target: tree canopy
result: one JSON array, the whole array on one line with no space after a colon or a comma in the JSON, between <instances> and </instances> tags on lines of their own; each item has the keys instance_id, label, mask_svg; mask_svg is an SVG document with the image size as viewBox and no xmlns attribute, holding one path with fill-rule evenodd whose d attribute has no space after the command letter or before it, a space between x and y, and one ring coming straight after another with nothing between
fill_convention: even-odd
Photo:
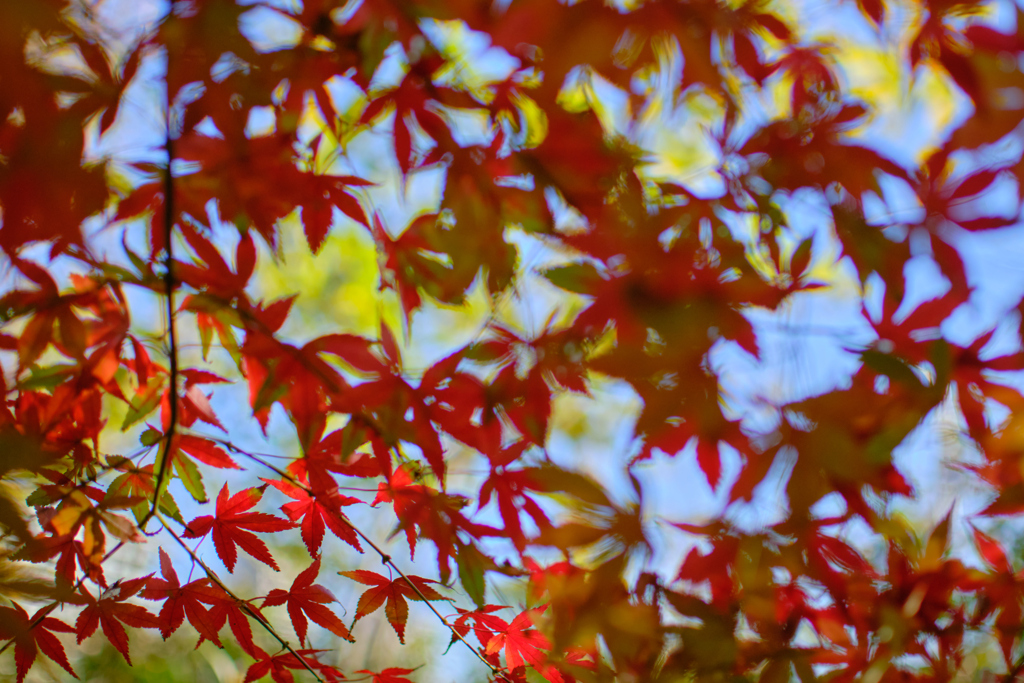
<instances>
[{"instance_id":1,"label":"tree canopy","mask_svg":"<svg viewBox=\"0 0 1024 683\"><path fill-rule=\"evenodd\" d=\"M471 677L512 683L748 681L813 683L1014 680L1024 671L1020 521L1024 506L1024 380L1021 203L1024 23L1010 0L171 0L37 0L0 3L0 628L0 668L20 683L32 675L87 677L67 648L105 641L130 665L144 633L230 651L245 679L389 682L450 680L432 661L455 656ZM399 643L441 632L427 647L372 668L347 653L393 636L364 625L383 616Z\"/></svg>"}]
</instances>

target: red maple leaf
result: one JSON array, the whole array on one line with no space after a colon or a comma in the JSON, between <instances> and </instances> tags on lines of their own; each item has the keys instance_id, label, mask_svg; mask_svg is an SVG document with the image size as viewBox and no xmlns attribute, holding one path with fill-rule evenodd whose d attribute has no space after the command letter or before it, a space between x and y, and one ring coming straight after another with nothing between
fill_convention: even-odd
<instances>
[{"instance_id":1,"label":"red maple leaf","mask_svg":"<svg viewBox=\"0 0 1024 683\"><path fill-rule=\"evenodd\" d=\"M319 572L321 559L317 557L313 564L297 576L288 592L278 589L273 590L266 596L263 607L285 604L300 642L306 641L307 625L306 617L340 637L352 640L350 632L336 615L323 605L337 600L334 595L321 585L313 583Z\"/></svg>"},{"instance_id":2,"label":"red maple leaf","mask_svg":"<svg viewBox=\"0 0 1024 683\"><path fill-rule=\"evenodd\" d=\"M374 505L382 501L393 502L395 513L399 521L396 531L405 530L410 549L414 555L418 537L424 537L433 541L438 548L438 565L442 580L447 582L450 572L449 561L455 551L455 544L460 530L475 538L485 535L495 535L499 533L493 528L470 521L460 510L469 502L464 497L449 495L433 488L419 483L407 464L394 471L387 483L380 483Z\"/></svg>"},{"instance_id":3,"label":"red maple leaf","mask_svg":"<svg viewBox=\"0 0 1024 683\"><path fill-rule=\"evenodd\" d=\"M269 674L275 683L294 683L294 677L291 670L304 670L308 666L319 673L326 680L332 682L344 678L338 670L315 659L313 655L326 650L304 649L293 653L289 651L273 656L264 655L248 669L244 682L249 683L257 680Z\"/></svg>"},{"instance_id":4,"label":"red maple leaf","mask_svg":"<svg viewBox=\"0 0 1024 683\"><path fill-rule=\"evenodd\" d=\"M226 622L230 625L231 631L242 650L255 659L261 659L266 657L267 653L254 642L252 631L249 621L250 613L255 614L257 619L263 619L258 609L254 606L236 599L221 590L217 602L209 610L210 621L214 632L219 632ZM199 645L208 638L201 635ZM219 640L209 639L218 644Z\"/></svg>"},{"instance_id":5,"label":"red maple leaf","mask_svg":"<svg viewBox=\"0 0 1024 683\"><path fill-rule=\"evenodd\" d=\"M201 516L190 522L183 536L187 538L201 538L212 532L216 552L229 571L233 571L237 558L237 546L256 559L276 570L280 570L263 541L247 530L265 533L282 531L294 527L291 523L266 513L247 512L262 499L263 488L248 488L229 497L228 487L225 483L218 496L215 516Z\"/></svg>"},{"instance_id":6,"label":"red maple leaf","mask_svg":"<svg viewBox=\"0 0 1024 683\"><path fill-rule=\"evenodd\" d=\"M208 439L201 438L189 435L176 436L176 441L178 448L198 460L210 466L223 469L241 469L227 454L224 450Z\"/></svg>"},{"instance_id":7,"label":"red maple leaf","mask_svg":"<svg viewBox=\"0 0 1024 683\"><path fill-rule=\"evenodd\" d=\"M494 654L505 648L506 667L512 671L527 663L536 668L543 667L546 657L545 650L550 649L550 643L544 635L532 628L535 617L545 610L547 606L543 608L527 610L520 614L509 624L501 624L505 627L496 633L487 644L485 650L486 654ZM496 622L502 620L492 617Z\"/></svg>"},{"instance_id":8,"label":"red maple leaf","mask_svg":"<svg viewBox=\"0 0 1024 683\"><path fill-rule=\"evenodd\" d=\"M391 667L378 672L374 672L370 670L360 670L356 673L370 674L372 683L410 683L409 679L405 678L406 674L412 673L415 669L410 669Z\"/></svg>"},{"instance_id":9,"label":"red maple leaf","mask_svg":"<svg viewBox=\"0 0 1024 683\"><path fill-rule=\"evenodd\" d=\"M75 540L75 534L65 534L61 535L55 534L36 538L32 545L27 546L16 555L16 559L24 559L34 563L40 563L58 557L55 565L56 573L56 580L59 585L69 586L74 583L76 572L74 559L78 558L79 564L95 582L105 585L102 568L97 565L92 565L83 552L81 541Z\"/></svg>"},{"instance_id":10,"label":"red maple leaf","mask_svg":"<svg viewBox=\"0 0 1024 683\"><path fill-rule=\"evenodd\" d=\"M469 622L473 622L472 629L481 646L485 647L495 635L495 631L504 629L507 623L491 614L507 607L496 605L486 605L475 611L469 611L456 607L459 616L452 624L453 635L450 645L457 641L458 636L465 637L471 629Z\"/></svg>"},{"instance_id":11,"label":"red maple leaf","mask_svg":"<svg viewBox=\"0 0 1024 683\"><path fill-rule=\"evenodd\" d=\"M15 657L17 682L21 683L34 662L39 651L58 664L74 677L78 678L69 663L62 644L52 632L73 633L74 629L58 619L43 616L47 613L47 608L42 608L31 617L20 605L12 602L13 607L0 607L0 638L15 641Z\"/></svg>"},{"instance_id":12,"label":"red maple leaf","mask_svg":"<svg viewBox=\"0 0 1024 683\"><path fill-rule=\"evenodd\" d=\"M538 503L526 494L531 490L538 490L538 483L532 479L529 470L509 470L502 466L493 467L490 476L482 485L478 497L478 510L487 505L493 495L497 500L498 508L505 524L504 532L522 554L527 542L520 520L520 515L523 510L530 515L538 527L542 529L552 526L550 521ZM528 442L524 439L521 443L524 447Z\"/></svg>"},{"instance_id":13,"label":"red maple leaf","mask_svg":"<svg viewBox=\"0 0 1024 683\"><path fill-rule=\"evenodd\" d=\"M314 254L321 247L331 224L334 205L358 222L367 222L360 205L344 191L346 187L368 185L367 181L355 177L319 175L299 170L295 163L294 139L289 133L249 139L244 134L245 119L235 116L233 121L223 121L222 136L212 137L194 131L182 137L177 146L181 158L201 163L202 170L176 181L181 190L178 199L184 209L194 215L202 215L204 205L213 196L217 196L224 216L247 217L269 244L274 244L276 234L275 223L293 210L295 203L283 200L285 193L303 207L302 217L309 245Z\"/></svg>"},{"instance_id":14,"label":"red maple leaf","mask_svg":"<svg viewBox=\"0 0 1024 683\"><path fill-rule=\"evenodd\" d=\"M373 572L362 570L339 572L339 574L372 587L363 593L358 602L355 618L357 620L375 611L383 604L388 619L402 643L404 643L404 631L408 616L408 599L420 601L427 600L449 600L435 591L428 584L437 582L417 576L401 577L391 580Z\"/></svg>"},{"instance_id":15,"label":"red maple leaf","mask_svg":"<svg viewBox=\"0 0 1024 683\"><path fill-rule=\"evenodd\" d=\"M335 354L375 377L349 389L332 400L332 408L344 412L373 416L379 436L389 443L406 441L417 445L443 489L445 485L445 470L444 453L434 421L437 411L429 408L421 389L414 389L403 376L401 353L393 334L387 325L382 324L380 330L380 351L387 363L377 362L375 368L371 363L363 362L349 346L340 349L335 345L316 344L318 349ZM427 378L432 374L428 371L422 380L429 386L431 381L441 382L442 377Z\"/></svg>"},{"instance_id":16,"label":"red maple leaf","mask_svg":"<svg viewBox=\"0 0 1024 683\"><path fill-rule=\"evenodd\" d=\"M1005 552L997 540L975 528L973 530L974 538L978 548L979 553L986 563L998 571L1013 574L1012 568Z\"/></svg>"},{"instance_id":17,"label":"red maple leaf","mask_svg":"<svg viewBox=\"0 0 1024 683\"><path fill-rule=\"evenodd\" d=\"M144 599L165 601L158 617L161 634L165 640L178 629L186 618L204 639L208 639L219 645L218 628L204 603L211 604L219 600L219 590L214 587L209 578L205 577L182 586L167 554L162 548L159 550L162 579L153 578L149 579L141 595Z\"/></svg>"},{"instance_id":18,"label":"red maple leaf","mask_svg":"<svg viewBox=\"0 0 1024 683\"><path fill-rule=\"evenodd\" d=\"M79 644L96 631L97 626L101 627L104 634L116 650L131 664L128 637L123 624L137 628L160 628L160 622L158 618L139 605L130 604L125 601L139 592L149 580L150 576L115 583L96 600L89 594L90 602L80 614L76 622L77 641Z\"/></svg>"},{"instance_id":19,"label":"red maple leaf","mask_svg":"<svg viewBox=\"0 0 1024 683\"><path fill-rule=\"evenodd\" d=\"M343 428L333 431L307 450L304 457L293 461L288 467L288 472L300 481L307 484L314 491L330 491L338 486L332 477L331 472L354 477L377 477L383 473L381 463L373 455L353 450L373 438L372 429L360 420L355 418Z\"/></svg>"},{"instance_id":20,"label":"red maple leaf","mask_svg":"<svg viewBox=\"0 0 1024 683\"><path fill-rule=\"evenodd\" d=\"M324 537L325 529L329 528L340 539L348 543L361 552L361 548L358 537L346 518L341 512L340 507L363 502L356 498L339 494L336 488L329 492L312 496L304 489L285 481L264 479L262 480L296 501L282 505L282 510L291 521L301 520L300 527L301 535L311 557L316 557Z\"/></svg>"}]
</instances>

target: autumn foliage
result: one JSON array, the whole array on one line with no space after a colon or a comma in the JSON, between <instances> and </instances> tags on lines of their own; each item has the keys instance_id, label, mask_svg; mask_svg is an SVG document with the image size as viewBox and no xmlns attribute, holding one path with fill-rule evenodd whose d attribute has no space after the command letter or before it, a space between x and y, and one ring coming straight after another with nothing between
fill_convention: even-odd
<instances>
[{"instance_id":1,"label":"autumn foliage","mask_svg":"<svg viewBox=\"0 0 1024 683\"><path fill-rule=\"evenodd\" d=\"M130 663L132 633L189 631L204 648L235 643L248 658L246 679L418 681L416 669L340 670L334 653L365 636L358 622L382 610L402 643L418 626L446 629L452 648L475 654L480 675L499 681L953 681L1024 673L1023 580L1005 534L1024 507L1024 398L1021 394L1020 293L1005 295L986 328L964 333L983 293L963 247L977 234L1009 235L1018 223L1024 40L1012 2L843 0L825 5L753 0L555 0L171 1L135 24L120 19L130 1L39 0L0 3L0 248L8 275L0 303L0 526L0 632L20 683L42 658L77 677L67 646L103 637ZM266 300L257 295L261 270L281 257L282 230L299 223L311 254L323 253L338 230L355 230L374 246L378 321L371 335L320 319L314 335L295 322L306 293ZM741 396L743 368L768 366L772 323L828 327L853 321L865 332L837 345L844 362L820 388ZM557 453L551 437L563 397L601 399L613 386L638 406L609 479ZM983 493L974 514L938 509L918 519L906 512L920 492L902 464L913 458L965 473ZM704 477L671 482L678 495L716 496L721 505L711 519L679 519L651 504L646 471L672 458L693 460ZM433 316L464 309L481 291L489 309L471 336L448 344L423 368L407 360ZM131 155L117 150L140 122L131 93L154 89L159 135ZM965 458L951 463L912 440L943 413ZM253 561L279 572L266 595L240 594L236 569ZM902 75L894 94L856 79L873 59ZM799 312L825 310L852 292L857 305L846 319ZM119 554L147 557L142 575L117 575ZM495 584L520 586L518 604L497 604ZM362 597L343 606L326 584L351 586ZM767 494L780 514L739 514ZM279 550L289 543L306 554L297 572ZM853 37L828 33L826 13L839 17ZM452 471L455 453L474 462L474 476ZM370 515L394 531L378 535L359 521ZM225 417L231 387L249 396ZM979 669L979 642L999 653ZM686 549L673 561L664 540ZM9 578L29 569L46 580Z\"/></svg>"}]
</instances>

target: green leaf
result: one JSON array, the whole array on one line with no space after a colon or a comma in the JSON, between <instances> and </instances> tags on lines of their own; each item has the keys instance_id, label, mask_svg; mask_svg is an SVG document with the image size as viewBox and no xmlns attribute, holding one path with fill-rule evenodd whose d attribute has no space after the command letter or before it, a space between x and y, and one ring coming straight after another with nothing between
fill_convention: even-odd
<instances>
[{"instance_id":1,"label":"green leaf","mask_svg":"<svg viewBox=\"0 0 1024 683\"><path fill-rule=\"evenodd\" d=\"M258 392L252 406L252 411L257 412L266 408L270 408L274 403L282 399L288 392L289 386L275 381L271 373L263 383Z\"/></svg>"},{"instance_id":2,"label":"green leaf","mask_svg":"<svg viewBox=\"0 0 1024 683\"><path fill-rule=\"evenodd\" d=\"M790 271L794 279L799 278L807 269L811 262L813 239L806 239L796 248L790 259Z\"/></svg>"},{"instance_id":3,"label":"green leaf","mask_svg":"<svg viewBox=\"0 0 1024 683\"><path fill-rule=\"evenodd\" d=\"M479 362L494 362L503 359L507 354L507 345L497 341L486 341L475 343L466 348L463 355L466 359Z\"/></svg>"},{"instance_id":4,"label":"green leaf","mask_svg":"<svg viewBox=\"0 0 1024 683\"><path fill-rule=\"evenodd\" d=\"M25 504L31 507L41 507L49 505L55 502L53 497L48 493L42 489L37 489L30 494L26 499Z\"/></svg>"},{"instance_id":5,"label":"green leaf","mask_svg":"<svg viewBox=\"0 0 1024 683\"><path fill-rule=\"evenodd\" d=\"M600 486L591 479L579 473L566 470L556 466L548 465L527 470L531 479L538 483L537 490L547 493L564 493L583 502L596 506L605 507L612 507L611 502Z\"/></svg>"},{"instance_id":6,"label":"green leaf","mask_svg":"<svg viewBox=\"0 0 1024 683\"><path fill-rule=\"evenodd\" d=\"M121 431L125 431L134 424L144 419L157 408L161 400L164 381L164 377L154 377L150 381L145 391L133 398L121 426Z\"/></svg>"},{"instance_id":7,"label":"green leaf","mask_svg":"<svg viewBox=\"0 0 1024 683\"><path fill-rule=\"evenodd\" d=\"M222 346L226 349L238 368L242 370L242 358L240 349L232 331L225 323L224 318L229 316L223 316L218 313L217 318L223 325L217 331Z\"/></svg>"},{"instance_id":8,"label":"green leaf","mask_svg":"<svg viewBox=\"0 0 1024 683\"><path fill-rule=\"evenodd\" d=\"M31 434L23 434L12 427L5 427L0 430L0 478L13 470L39 471L40 468L45 467L59 457L58 453L43 448L43 442L38 436Z\"/></svg>"},{"instance_id":9,"label":"green leaf","mask_svg":"<svg viewBox=\"0 0 1024 683\"><path fill-rule=\"evenodd\" d=\"M943 519L937 524L924 545L919 564L927 568L931 568L939 565L949 548L950 524L954 507L950 507Z\"/></svg>"},{"instance_id":10,"label":"green leaf","mask_svg":"<svg viewBox=\"0 0 1024 683\"><path fill-rule=\"evenodd\" d=\"M907 363L896 356L869 349L861 353L861 359L865 365L879 373L913 388L922 388L923 386L920 380Z\"/></svg>"},{"instance_id":11,"label":"green leaf","mask_svg":"<svg viewBox=\"0 0 1024 683\"><path fill-rule=\"evenodd\" d=\"M195 463L189 458L179 452L174 459L174 468L186 489L193 497L197 502L204 503L208 500L203 483L201 474ZM164 496L161 496L161 503L164 503Z\"/></svg>"},{"instance_id":12,"label":"green leaf","mask_svg":"<svg viewBox=\"0 0 1024 683\"><path fill-rule=\"evenodd\" d=\"M140 436L140 440L141 444L148 447L157 444L163 438L163 434L154 429L151 428L144 431Z\"/></svg>"},{"instance_id":13,"label":"green leaf","mask_svg":"<svg viewBox=\"0 0 1024 683\"><path fill-rule=\"evenodd\" d=\"M124 249L128 257L139 273L145 276L150 269L146 261L136 254L123 243Z\"/></svg>"},{"instance_id":14,"label":"green leaf","mask_svg":"<svg viewBox=\"0 0 1024 683\"><path fill-rule=\"evenodd\" d=\"M19 387L24 390L51 390L66 380L68 374L75 372L78 366L71 364L58 364L53 366L41 367L33 365L30 369L29 377L19 382Z\"/></svg>"},{"instance_id":15,"label":"green leaf","mask_svg":"<svg viewBox=\"0 0 1024 683\"><path fill-rule=\"evenodd\" d=\"M199 332L202 351L202 356L204 361L207 361L209 350L211 346L214 332L213 326L209 324L198 324L198 332Z\"/></svg>"},{"instance_id":16,"label":"green leaf","mask_svg":"<svg viewBox=\"0 0 1024 683\"><path fill-rule=\"evenodd\" d=\"M953 361L949 343L943 339L939 339L932 342L930 350L930 359L936 371L936 379L935 386L944 390L949 381L953 366Z\"/></svg>"},{"instance_id":17,"label":"green leaf","mask_svg":"<svg viewBox=\"0 0 1024 683\"><path fill-rule=\"evenodd\" d=\"M768 665L764 668L759 679L759 683L788 683L790 680L791 662L788 658L780 657L769 661Z\"/></svg>"},{"instance_id":18,"label":"green leaf","mask_svg":"<svg viewBox=\"0 0 1024 683\"><path fill-rule=\"evenodd\" d=\"M814 673L810 663L807 657L798 657L793 659L794 668L801 683L816 683L818 680Z\"/></svg>"},{"instance_id":19,"label":"green leaf","mask_svg":"<svg viewBox=\"0 0 1024 683\"><path fill-rule=\"evenodd\" d=\"M542 272L543 276L556 286L562 289L579 294L591 294L595 287L602 279L597 269L591 263L578 263L549 269Z\"/></svg>"},{"instance_id":20,"label":"green leaf","mask_svg":"<svg viewBox=\"0 0 1024 683\"><path fill-rule=\"evenodd\" d=\"M183 525L186 524L177 505L170 493L165 490L160 498L159 509L162 513L173 519Z\"/></svg>"},{"instance_id":21,"label":"green leaf","mask_svg":"<svg viewBox=\"0 0 1024 683\"><path fill-rule=\"evenodd\" d=\"M459 547L457 559L459 578L464 590L479 608L485 605L486 582L485 577L486 558L473 544Z\"/></svg>"},{"instance_id":22,"label":"green leaf","mask_svg":"<svg viewBox=\"0 0 1024 683\"><path fill-rule=\"evenodd\" d=\"M12 534L23 541L31 539L32 535L28 527L27 522L22 518L20 508L14 501L7 497L6 492L0 491L0 529L6 534Z\"/></svg>"}]
</instances>

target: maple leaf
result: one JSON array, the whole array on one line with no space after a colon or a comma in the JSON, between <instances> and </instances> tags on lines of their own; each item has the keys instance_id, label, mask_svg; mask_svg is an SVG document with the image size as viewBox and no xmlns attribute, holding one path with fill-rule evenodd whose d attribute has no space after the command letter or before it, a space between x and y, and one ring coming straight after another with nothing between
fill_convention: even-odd
<instances>
[{"instance_id":1,"label":"maple leaf","mask_svg":"<svg viewBox=\"0 0 1024 683\"><path fill-rule=\"evenodd\" d=\"M219 589L216 593L216 599L209 610L210 622L214 633L219 632L226 622L230 625L231 631L243 652L256 659L263 659L268 655L264 650L255 644L251 627L249 622L251 613L256 615L258 619L265 620L258 608L251 604L242 602ZM206 636L201 635L198 645L207 640ZM208 639L215 643L219 643L218 639Z\"/></svg>"},{"instance_id":2,"label":"maple leaf","mask_svg":"<svg viewBox=\"0 0 1024 683\"><path fill-rule=\"evenodd\" d=\"M125 472L113 480L108 487L109 491L130 500L140 500L130 508L137 522L141 523L149 511L155 493L154 464L136 467L132 461L126 459L122 462L117 464L117 469ZM170 493L165 489L161 496L160 509L172 518L182 523L180 511Z\"/></svg>"},{"instance_id":3,"label":"maple leaf","mask_svg":"<svg viewBox=\"0 0 1024 683\"><path fill-rule=\"evenodd\" d=\"M500 626L487 644L485 650L485 654L495 654L504 648L507 669L514 670L528 663L535 668L543 667L546 657L545 651L551 648L550 642L544 635L532 628L536 618L546 610L547 606L527 610L516 616L510 624L493 617Z\"/></svg>"},{"instance_id":4,"label":"maple leaf","mask_svg":"<svg viewBox=\"0 0 1024 683\"><path fill-rule=\"evenodd\" d=\"M62 644L52 633L56 632L72 633L76 630L57 619L46 616L50 610L44 606L31 617L19 604L12 602L13 607L0 607L0 638L13 640L15 645L15 658L17 682L22 683L40 651L77 679L77 675L71 667Z\"/></svg>"},{"instance_id":5,"label":"maple leaf","mask_svg":"<svg viewBox=\"0 0 1024 683\"><path fill-rule=\"evenodd\" d=\"M131 507L138 500L120 496L116 490L108 490L104 493L90 487L84 487L80 489L76 487L63 496L55 514L50 519L49 524L59 536L74 536L80 528L83 532L79 549L81 558L85 560L85 566L100 566L105 553L106 539L104 528L121 541L139 542L143 539L133 524L127 519L109 510Z\"/></svg>"},{"instance_id":6,"label":"maple leaf","mask_svg":"<svg viewBox=\"0 0 1024 683\"><path fill-rule=\"evenodd\" d=\"M987 564L998 571L1013 574L1012 568L1004 550L996 540L976 528L973 531L975 542L978 546L979 552Z\"/></svg>"},{"instance_id":7,"label":"maple leaf","mask_svg":"<svg viewBox=\"0 0 1024 683\"><path fill-rule=\"evenodd\" d=\"M401 83L395 88L379 95L371 101L361 116L362 122L369 122L378 117L386 110L394 109L394 127L392 132L395 145L395 152L402 175L408 175L413 165L412 135L407 121L412 118L436 140L451 137L445 120L432 105L431 97L451 100L453 96L466 105L473 102L464 94L451 90L437 88L431 76L432 66L436 65L435 60L422 58L411 65Z\"/></svg>"},{"instance_id":8,"label":"maple leaf","mask_svg":"<svg viewBox=\"0 0 1024 683\"><path fill-rule=\"evenodd\" d=\"M413 468L407 464L395 470L387 483L379 483L374 505L382 501L392 502L399 524L394 533L404 530L412 553L414 556L418 537L426 537L434 542L438 550L438 565L442 580L446 582L450 573L449 561L456 549L459 529L475 538L497 532L490 527L472 522L460 511L468 502L466 498L446 494L426 485L415 483Z\"/></svg>"},{"instance_id":9,"label":"maple leaf","mask_svg":"<svg viewBox=\"0 0 1024 683\"><path fill-rule=\"evenodd\" d=\"M457 636L465 637L470 631L469 621L472 621L474 634L481 646L485 648L494 636L496 631L504 629L507 623L496 617L492 613L508 607L496 605L485 605L474 611L470 611L455 607L459 615L452 624L453 633L449 647L458 640Z\"/></svg>"},{"instance_id":10,"label":"maple leaf","mask_svg":"<svg viewBox=\"0 0 1024 683\"><path fill-rule=\"evenodd\" d=\"M376 377L351 388L332 401L332 408L355 414L363 413L373 417L375 427L381 439L388 443L405 441L416 444L431 467L443 489L445 485L445 471L444 452L435 426L431 418L433 413L425 403L425 397L408 383L402 375L400 354L393 334L388 327L381 323L380 346L387 363L377 362L373 372ZM346 353L345 358L359 358L352 353ZM334 347L326 347L328 353Z\"/></svg>"},{"instance_id":11,"label":"maple leaf","mask_svg":"<svg viewBox=\"0 0 1024 683\"><path fill-rule=\"evenodd\" d=\"M179 449L183 452L210 466L223 469L241 469L238 464L231 459L224 450L210 440L190 435L176 435L176 442Z\"/></svg>"},{"instance_id":12,"label":"maple leaf","mask_svg":"<svg viewBox=\"0 0 1024 683\"><path fill-rule=\"evenodd\" d=\"M308 568L297 575L289 591L274 589L265 597L263 607L285 604L300 642L306 641L307 625L306 617L340 637L353 641L351 635L339 618L323 604L337 601L332 593L322 586L313 582L319 573L321 561L319 555Z\"/></svg>"},{"instance_id":13,"label":"maple leaf","mask_svg":"<svg viewBox=\"0 0 1024 683\"><path fill-rule=\"evenodd\" d=\"M737 539L726 536L716 539L710 552L702 553L695 549L690 550L679 569L678 578L699 583L709 579L711 592L711 603L720 609L725 609L735 589L735 579L728 573L728 568L734 561L739 548Z\"/></svg>"},{"instance_id":14,"label":"maple leaf","mask_svg":"<svg viewBox=\"0 0 1024 683\"><path fill-rule=\"evenodd\" d=\"M332 492L337 486L331 472L354 477L376 477L382 474L381 460L364 452L355 452L356 448L375 438L374 430L358 418L354 418L342 429L333 431L311 447L306 453L304 458L297 459L287 466L289 473L302 482L308 482L311 490Z\"/></svg>"},{"instance_id":15,"label":"maple leaf","mask_svg":"<svg viewBox=\"0 0 1024 683\"><path fill-rule=\"evenodd\" d=\"M360 670L356 673L370 674L372 683L411 683L408 678L404 677L415 670L395 667L392 667L376 672L369 670Z\"/></svg>"},{"instance_id":16,"label":"maple leaf","mask_svg":"<svg viewBox=\"0 0 1024 683\"><path fill-rule=\"evenodd\" d=\"M150 578L141 594L142 598L152 600L165 600L157 619L161 634L165 640L179 628L186 618L204 639L210 640L219 645L218 628L204 603L208 604L218 602L220 589L215 589L210 579L206 577L191 582L182 586L174 569L170 558L161 547L159 551L161 572L163 579Z\"/></svg>"},{"instance_id":17,"label":"maple leaf","mask_svg":"<svg viewBox=\"0 0 1024 683\"><path fill-rule=\"evenodd\" d=\"M233 571L237 558L237 551L239 547L251 556L276 570L280 570L263 541L250 532L271 533L293 528L293 524L269 514L256 512L247 512L259 502L263 493L262 488L248 488L230 496L226 483L218 495L215 515L198 517L189 523L183 537L188 538L201 538L212 532L215 549L229 571Z\"/></svg>"},{"instance_id":18,"label":"maple leaf","mask_svg":"<svg viewBox=\"0 0 1024 683\"><path fill-rule=\"evenodd\" d=\"M275 683L294 683L293 670L305 670L307 666L314 670L328 681L333 682L345 677L333 667L323 664L316 659L315 655L326 650L305 649L292 652L288 651L272 656L264 654L248 668L244 682L249 683L257 680L269 674Z\"/></svg>"},{"instance_id":19,"label":"maple leaf","mask_svg":"<svg viewBox=\"0 0 1024 683\"><path fill-rule=\"evenodd\" d=\"M54 558L58 558L55 565L57 587L70 587L74 582L76 571L76 557L82 569L95 581L101 585L105 585L101 566L94 566L82 551L82 545L80 541L75 540L75 534L57 534L35 538L31 544L27 545L14 556L18 559L22 559L35 563L45 562Z\"/></svg>"},{"instance_id":20,"label":"maple leaf","mask_svg":"<svg viewBox=\"0 0 1024 683\"><path fill-rule=\"evenodd\" d=\"M142 607L125 601L143 589L150 577L141 578L118 582L105 591L96 599L87 594L89 602L76 621L77 642L81 644L83 640L93 634L99 626L113 647L130 663L128 636L123 625L138 628L160 628L160 620Z\"/></svg>"},{"instance_id":21,"label":"maple leaf","mask_svg":"<svg viewBox=\"0 0 1024 683\"><path fill-rule=\"evenodd\" d=\"M526 470L513 470L494 468L487 480L482 484L478 497L478 510L489 503L492 495L496 497L500 514L505 524L505 532L522 554L527 542L520 520L521 509L529 514L537 525L542 530L551 526L550 520L536 501L526 495L529 490L543 490L542 486L531 477L531 473Z\"/></svg>"},{"instance_id":22,"label":"maple leaf","mask_svg":"<svg viewBox=\"0 0 1024 683\"><path fill-rule=\"evenodd\" d=\"M338 538L350 544L357 550L362 551L358 537L353 528L341 511L342 506L357 504L363 502L356 498L342 495L336 489L313 497L304 489L282 480L262 479L267 483L296 501L282 505L282 510L292 522L301 519L300 528L302 538L311 557L317 557L324 537L325 529L329 528Z\"/></svg>"},{"instance_id":23,"label":"maple leaf","mask_svg":"<svg viewBox=\"0 0 1024 683\"><path fill-rule=\"evenodd\" d=\"M364 570L339 572L339 574L371 587L360 596L355 616L357 620L377 610L383 605L388 619L402 643L404 643L404 633L408 615L408 599L423 601L451 600L436 592L429 584L438 583L418 576L400 577L392 581L376 573Z\"/></svg>"},{"instance_id":24,"label":"maple leaf","mask_svg":"<svg viewBox=\"0 0 1024 683\"><path fill-rule=\"evenodd\" d=\"M285 131L252 139L245 135L246 120L229 107L229 120L223 122L222 136L214 137L193 131L179 140L177 147L180 157L202 164L201 172L181 177L176 183L180 190L179 202L193 215L202 215L207 201L216 195L223 215L235 220L248 219L269 244L274 245L276 232L274 224L294 209L293 197L303 208L303 219L310 248L315 252L321 247L332 219L332 203L360 222L367 222L360 205L343 190L349 186L369 184L360 178L318 175L300 170L296 163L293 134Z\"/></svg>"}]
</instances>

